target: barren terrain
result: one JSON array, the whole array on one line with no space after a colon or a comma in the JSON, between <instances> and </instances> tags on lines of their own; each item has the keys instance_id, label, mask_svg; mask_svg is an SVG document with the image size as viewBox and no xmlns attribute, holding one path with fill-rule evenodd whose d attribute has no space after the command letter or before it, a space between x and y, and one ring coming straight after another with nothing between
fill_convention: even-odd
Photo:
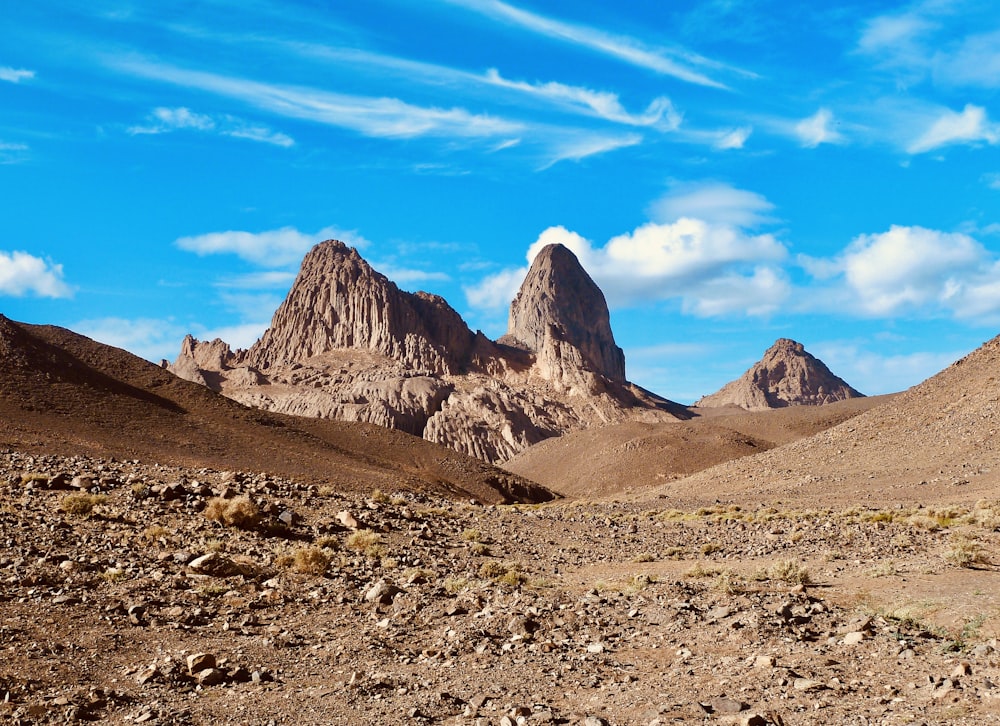
<instances>
[{"instance_id":1,"label":"barren terrain","mask_svg":"<svg viewBox=\"0 0 1000 726\"><path fill-rule=\"evenodd\" d=\"M766 413L719 412L677 425L678 456L656 461L656 430L608 429L611 449L637 439L636 455L614 459L623 487L595 466L596 490L561 488L574 496L542 504L499 504L513 492L545 497L545 489L418 439L361 425L297 419L252 411L133 358L60 330L14 327L4 337L0 440L0 720L20 725L96 721L123 724L668 724L830 724L985 723L1000 720L996 554L1000 524L994 427L996 341L916 389L887 400ZM739 437L771 449L673 479L745 451ZM600 436L576 448L576 459L603 456Z\"/></svg>"}]
</instances>

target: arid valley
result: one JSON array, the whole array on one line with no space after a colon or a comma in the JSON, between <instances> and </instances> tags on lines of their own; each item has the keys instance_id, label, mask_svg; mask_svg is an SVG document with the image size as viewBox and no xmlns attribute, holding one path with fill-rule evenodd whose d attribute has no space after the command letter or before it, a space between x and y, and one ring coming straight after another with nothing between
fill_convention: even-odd
<instances>
[{"instance_id":1,"label":"arid valley","mask_svg":"<svg viewBox=\"0 0 1000 726\"><path fill-rule=\"evenodd\" d=\"M560 724L983 724L1000 719L1000 659L996 556L1000 542L999 341L992 341L918 386L893 396L862 397L794 341L781 339L747 375L693 407L680 406L628 383L600 291L566 249L540 253L512 307L509 335L494 342L470 331L444 300L402 293L347 246L326 242L313 249L267 334L249 352L188 338L177 361L159 366L63 329L0 320L0 646L0 718L11 724Z\"/></svg>"}]
</instances>

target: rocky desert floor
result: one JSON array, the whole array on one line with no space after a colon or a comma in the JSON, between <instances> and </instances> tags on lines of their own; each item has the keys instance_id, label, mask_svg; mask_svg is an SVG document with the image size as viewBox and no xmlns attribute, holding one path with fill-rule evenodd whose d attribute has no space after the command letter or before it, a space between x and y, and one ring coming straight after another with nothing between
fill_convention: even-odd
<instances>
[{"instance_id":1,"label":"rocky desert floor","mask_svg":"<svg viewBox=\"0 0 1000 726\"><path fill-rule=\"evenodd\" d=\"M98 721L119 724L817 724L980 724L1000 721L1000 659L996 556L1000 535L1000 501L968 500L961 487L925 487L923 502L826 508L820 495L790 504L763 498L718 504L691 491L681 504L664 494L600 500L564 500L542 505L490 505L388 488L354 493L261 473L169 467L115 459L34 455L7 449L0 454L0 721L17 725Z\"/></svg>"}]
</instances>

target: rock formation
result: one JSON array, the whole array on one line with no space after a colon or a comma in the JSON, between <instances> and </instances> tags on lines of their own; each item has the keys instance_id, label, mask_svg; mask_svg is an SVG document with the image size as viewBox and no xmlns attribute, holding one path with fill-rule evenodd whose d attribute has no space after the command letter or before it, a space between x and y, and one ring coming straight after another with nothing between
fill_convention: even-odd
<instances>
[{"instance_id":1,"label":"rock formation","mask_svg":"<svg viewBox=\"0 0 1000 726\"><path fill-rule=\"evenodd\" d=\"M200 342L188 336L170 370L181 377L206 385L245 404L284 413L374 423L414 434L493 463L503 461L539 441L575 429L627 419L664 420L687 414L683 408L626 382L623 353L614 342L604 296L569 250L556 244L539 253L511 309L509 333L495 344L480 333L472 333L457 312L438 296L402 291L343 243L331 240L317 245L306 256L290 292L273 317L271 326L249 350L233 352L223 341Z\"/></svg>"},{"instance_id":2,"label":"rock formation","mask_svg":"<svg viewBox=\"0 0 1000 726\"><path fill-rule=\"evenodd\" d=\"M835 376L824 363L807 352L801 343L781 337L765 353L762 359L756 363L739 378L727 384L716 393L701 398L694 406L703 408L727 406L737 406L750 410L756 410L801 405L817 405L864 396L839 377Z\"/></svg>"},{"instance_id":3,"label":"rock formation","mask_svg":"<svg viewBox=\"0 0 1000 726\"><path fill-rule=\"evenodd\" d=\"M537 255L510 309L508 332L499 342L522 347L552 361L569 359L572 368L588 370L620 383L625 381L625 361L622 349L616 345L611 329L609 312L604 295L580 264L574 253L560 244L545 246ZM559 379L561 370L548 370L549 377Z\"/></svg>"}]
</instances>

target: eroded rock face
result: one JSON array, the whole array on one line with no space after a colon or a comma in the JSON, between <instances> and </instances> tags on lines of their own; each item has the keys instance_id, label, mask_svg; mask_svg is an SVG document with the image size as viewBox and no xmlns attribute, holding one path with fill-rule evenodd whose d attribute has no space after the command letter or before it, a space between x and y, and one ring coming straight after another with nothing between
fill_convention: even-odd
<instances>
[{"instance_id":1,"label":"eroded rock face","mask_svg":"<svg viewBox=\"0 0 1000 726\"><path fill-rule=\"evenodd\" d=\"M553 380L561 380L563 376L581 369L588 370L618 382L625 382L625 363L623 351L616 345L610 326L610 315L604 295L580 264L573 252L561 245L548 245L538 253L510 309L508 333L500 342L523 347L551 361L542 373ZM570 372L556 362L570 358ZM579 351L579 356L572 355L569 348Z\"/></svg>"},{"instance_id":2,"label":"eroded rock face","mask_svg":"<svg viewBox=\"0 0 1000 726\"><path fill-rule=\"evenodd\" d=\"M738 379L727 384L717 392L699 400L695 405L699 407L717 407L731 405L753 410L800 405L817 405L864 396L843 380L832 373L824 363L807 352L801 343L781 337L765 352L764 356Z\"/></svg>"},{"instance_id":3,"label":"eroded rock face","mask_svg":"<svg viewBox=\"0 0 1000 726\"><path fill-rule=\"evenodd\" d=\"M672 419L680 407L626 383L622 350L614 344L605 298L570 251L561 246L546 247L538 256L511 310L510 333L497 344L471 331L444 299L422 292L406 293L367 264L355 250L333 240L319 244L307 255L290 293L274 315L270 329L247 351L233 351L222 341L200 342L188 336L170 370L187 379L205 384L247 405L290 414L372 423L405 431L494 463L503 461L539 441L571 430L630 418Z\"/></svg>"},{"instance_id":4,"label":"eroded rock face","mask_svg":"<svg viewBox=\"0 0 1000 726\"><path fill-rule=\"evenodd\" d=\"M467 365L475 337L458 314L440 297L424 293L411 294L399 290L396 285L370 267L355 250L338 241L331 240L317 245L307 255L289 294L273 317L271 326L246 354L246 362L261 370L292 363L338 349L365 349L396 360L411 369L441 374L458 373Z\"/></svg>"}]
</instances>

